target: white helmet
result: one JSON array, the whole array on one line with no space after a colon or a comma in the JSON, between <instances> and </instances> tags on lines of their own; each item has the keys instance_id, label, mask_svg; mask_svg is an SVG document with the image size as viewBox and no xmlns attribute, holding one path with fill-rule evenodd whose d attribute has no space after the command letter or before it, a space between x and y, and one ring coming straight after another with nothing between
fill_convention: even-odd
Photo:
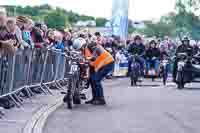
<instances>
[{"instance_id":1,"label":"white helmet","mask_svg":"<svg viewBox=\"0 0 200 133\"><path fill-rule=\"evenodd\" d=\"M76 50L80 50L83 46L84 45L86 44L86 40L82 38L78 38L74 40L73 44L73 48Z\"/></svg>"}]
</instances>

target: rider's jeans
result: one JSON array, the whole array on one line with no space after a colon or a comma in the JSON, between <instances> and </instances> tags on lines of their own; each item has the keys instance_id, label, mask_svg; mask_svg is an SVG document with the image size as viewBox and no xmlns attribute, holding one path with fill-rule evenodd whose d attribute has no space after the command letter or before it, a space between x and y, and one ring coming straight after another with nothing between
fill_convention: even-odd
<instances>
[{"instance_id":1,"label":"rider's jeans","mask_svg":"<svg viewBox=\"0 0 200 133\"><path fill-rule=\"evenodd\" d=\"M151 64L153 64L153 69L154 67L157 71L159 68L159 64L160 64L159 60L146 60L146 67L148 71L151 67Z\"/></svg>"},{"instance_id":2,"label":"rider's jeans","mask_svg":"<svg viewBox=\"0 0 200 133\"><path fill-rule=\"evenodd\" d=\"M102 86L101 82L107 75L108 74L112 71L114 67L114 63L112 63L110 64L105 66L97 72L92 73L91 78L91 79L95 86L96 92L96 96L101 98L104 97L103 87Z\"/></svg>"}]
</instances>

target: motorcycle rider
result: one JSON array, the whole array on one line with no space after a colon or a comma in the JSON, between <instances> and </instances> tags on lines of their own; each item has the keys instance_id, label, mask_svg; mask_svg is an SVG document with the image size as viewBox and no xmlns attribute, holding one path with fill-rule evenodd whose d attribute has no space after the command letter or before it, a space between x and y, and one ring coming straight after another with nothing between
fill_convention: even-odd
<instances>
[{"instance_id":1,"label":"motorcycle rider","mask_svg":"<svg viewBox=\"0 0 200 133\"><path fill-rule=\"evenodd\" d=\"M149 72L148 71L151 67L152 64L154 69L155 67L156 73L157 75L158 73L159 65L160 51L158 47L157 48L157 44L155 40L151 40L149 44L149 47L146 51L145 58L146 56L146 65L147 71L145 72Z\"/></svg>"},{"instance_id":2,"label":"motorcycle rider","mask_svg":"<svg viewBox=\"0 0 200 133\"><path fill-rule=\"evenodd\" d=\"M140 65L141 69L142 76L144 73L144 69L145 61L144 57L145 53L145 47L142 41L142 39L138 34L136 37L135 35L134 42L131 44L130 45L128 49L128 53L132 55L138 55L138 59L137 60ZM132 59L129 59L128 64L128 73L130 73L132 61Z\"/></svg>"},{"instance_id":3,"label":"motorcycle rider","mask_svg":"<svg viewBox=\"0 0 200 133\"><path fill-rule=\"evenodd\" d=\"M190 41L188 37L184 37L182 41L182 44L179 46L178 47L175 54L176 56L180 53L185 53L189 56L193 56L194 52L193 53L193 48L190 44ZM174 83L176 80L177 68L177 64L179 59L177 58L175 58L173 69L173 79Z\"/></svg>"},{"instance_id":4,"label":"motorcycle rider","mask_svg":"<svg viewBox=\"0 0 200 133\"><path fill-rule=\"evenodd\" d=\"M82 53L82 54L85 58L86 59L90 60L92 57L92 53L88 47L88 46L85 39L83 38L78 38L74 40L73 44L73 48L76 50L80 50ZM89 78L88 86L91 85L92 93L92 95L93 99L85 102L86 104L90 104L95 98L96 100L96 92L94 84L93 84L90 76ZM93 73L94 73L94 68L90 66L90 75Z\"/></svg>"},{"instance_id":5,"label":"motorcycle rider","mask_svg":"<svg viewBox=\"0 0 200 133\"><path fill-rule=\"evenodd\" d=\"M88 48L91 52L92 56L89 60L90 60L90 66L94 68L94 72L90 74L92 84L95 85L92 87L95 87L95 97L91 98L93 99L88 102L95 105L105 105L106 103L104 97L103 88L101 82L106 76L107 74L113 70L114 66L114 60L111 54L105 50L102 46L97 44L97 40L96 42L92 41L89 45L88 43ZM80 44L82 43L74 43L74 49L75 47L78 51L79 50L84 46Z\"/></svg>"}]
</instances>

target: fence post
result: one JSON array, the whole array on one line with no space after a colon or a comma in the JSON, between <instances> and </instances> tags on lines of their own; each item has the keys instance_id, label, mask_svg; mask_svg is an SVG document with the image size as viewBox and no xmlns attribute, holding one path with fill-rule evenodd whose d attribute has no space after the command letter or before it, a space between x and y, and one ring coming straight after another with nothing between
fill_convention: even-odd
<instances>
[{"instance_id":1,"label":"fence post","mask_svg":"<svg viewBox=\"0 0 200 133\"><path fill-rule=\"evenodd\" d=\"M48 86L44 84L43 85L44 76L46 70L48 55L49 57L49 50L47 49L45 56L44 64L41 77L40 83L40 87L42 90L42 92L43 90L45 94L46 93L43 88L43 86L44 86L49 93L50 94L52 94Z\"/></svg>"}]
</instances>

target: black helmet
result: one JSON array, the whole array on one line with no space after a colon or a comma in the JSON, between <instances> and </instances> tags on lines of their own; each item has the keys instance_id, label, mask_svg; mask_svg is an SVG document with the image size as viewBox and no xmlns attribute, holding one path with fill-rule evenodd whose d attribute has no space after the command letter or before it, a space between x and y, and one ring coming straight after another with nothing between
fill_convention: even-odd
<instances>
[{"instance_id":1,"label":"black helmet","mask_svg":"<svg viewBox=\"0 0 200 133\"><path fill-rule=\"evenodd\" d=\"M185 36L182 41L190 41L189 37Z\"/></svg>"}]
</instances>

